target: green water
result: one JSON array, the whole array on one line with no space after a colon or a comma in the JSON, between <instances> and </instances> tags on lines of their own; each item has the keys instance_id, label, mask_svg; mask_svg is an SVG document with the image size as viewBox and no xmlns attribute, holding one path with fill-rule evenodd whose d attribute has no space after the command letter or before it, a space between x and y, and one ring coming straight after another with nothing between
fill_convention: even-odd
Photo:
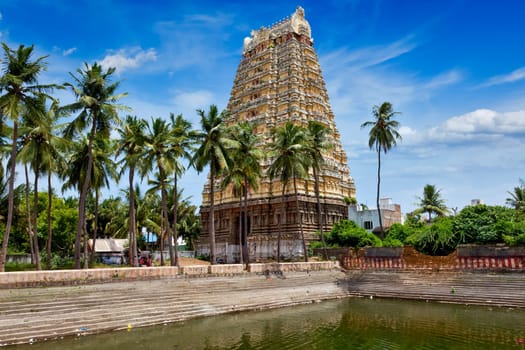
<instances>
[{"instance_id":1,"label":"green water","mask_svg":"<svg viewBox=\"0 0 525 350\"><path fill-rule=\"evenodd\" d=\"M106 334L85 336L13 347L17 349L49 350L62 349L84 350L91 349L103 350L110 349L140 350L145 349L205 349L209 350L232 349L420 349L525 349L520 339L525 338L525 310L468 306L418 302L370 299L345 299L261 312L248 312L193 320L182 323L143 328L134 328L129 331L110 332Z\"/></svg>"}]
</instances>

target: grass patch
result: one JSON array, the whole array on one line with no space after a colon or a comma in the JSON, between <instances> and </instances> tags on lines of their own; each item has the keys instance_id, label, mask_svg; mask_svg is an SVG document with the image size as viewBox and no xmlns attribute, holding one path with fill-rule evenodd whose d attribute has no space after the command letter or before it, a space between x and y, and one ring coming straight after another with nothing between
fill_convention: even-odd
<instances>
[{"instance_id":1,"label":"grass patch","mask_svg":"<svg viewBox=\"0 0 525 350\"><path fill-rule=\"evenodd\" d=\"M19 263L7 262L5 266L5 272L9 272L26 271L36 271L36 266L33 264L22 263L22 264Z\"/></svg>"}]
</instances>

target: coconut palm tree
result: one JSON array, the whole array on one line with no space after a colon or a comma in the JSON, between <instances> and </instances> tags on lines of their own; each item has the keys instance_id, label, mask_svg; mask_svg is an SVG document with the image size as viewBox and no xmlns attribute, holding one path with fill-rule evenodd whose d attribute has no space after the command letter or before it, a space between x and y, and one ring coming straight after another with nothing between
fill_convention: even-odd
<instances>
[{"instance_id":1,"label":"coconut palm tree","mask_svg":"<svg viewBox=\"0 0 525 350\"><path fill-rule=\"evenodd\" d=\"M86 174L81 188L79 200L79 217L76 234L74 259L76 269L80 269L80 245L82 233L85 226L86 199L90 185L93 163L93 145L96 136L108 140L113 126L121 124L117 112L129 108L116 103L127 94L115 94L120 82L111 82L112 75L116 68L105 69L97 63L90 65L85 62L84 69L77 69L77 75L70 73L74 83L66 83L65 86L69 87L76 97L77 101L63 108L70 113L80 112L65 130L65 135L71 139L88 129L88 154Z\"/></svg>"},{"instance_id":2,"label":"coconut palm tree","mask_svg":"<svg viewBox=\"0 0 525 350\"><path fill-rule=\"evenodd\" d=\"M5 271L5 266L8 242L12 224L14 205L14 186L16 174L16 169L18 130L19 117L24 113L32 113L37 114L41 113L38 102L39 96L45 95L57 86L53 85L42 85L38 84L38 78L40 74L46 67L45 56L32 60L33 46L26 47L22 45L15 51L10 48L4 43L1 44L4 52L4 59L1 64L3 68L3 74L0 78L0 90L3 94L0 97L0 114L1 118L6 118L12 121L12 138L10 162L9 177L8 202L8 211L5 231L2 243L2 249L0 255L0 272Z\"/></svg>"},{"instance_id":3,"label":"coconut palm tree","mask_svg":"<svg viewBox=\"0 0 525 350\"><path fill-rule=\"evenodd\" d=\"M183 173L186 170L181 160L191 161L191 154L194 150L193 145L197 133L191 130L191 123L183 118L182 114L178 114L176 118L172 112L170 118L172 130L172 151L174 152L173 173L173 234L175 245L175 250L174 255L175 263L174 265L179 266L178 251L178 233L177 229L178 221L178 179Z\"/></svg>"},{"instance_id":4,"label":"coconut palm tree","mask_svg":"<svg viewBox=\"0 0 525 350\"><path fill-rule=\"evenodd\" d=\"M172 130L169 124L166 120L159 118L154 118L147 126L147 131L145 137L145 152L143 157L140 171L143 176L155 169L157 172L154 177L155 180L149 179L152 184L157 180L154 189L160 190L161 194L162 217L161 226L165 231L168 242L170 263L173 267L176 263L174 257L172 237L168 218L167 201L167 192L168 176L173 170L176 157L173 148ZM165 264L161 253L161 265ZM161 240L161 245L163 249L163 240Z\"/></svg>"},{"instance_id":5,"label":"coconut palm tree","mask_svg":"<svg viewBox=\"0 0 525 350\"><path fill-rule=\"evenodd\" d=\"M430 223L433 214L438 216L442 216L446 215L449 211L445 204L445 200L441 196L440 190L436 189L435 185L426 184L424 188L422 197L418 197L419 201L417 204L420 207L413 212L415 214L428 213L428 222Z\"/></svg>"},{"instance_id":6,"label":"coconut palm tree","mask_svg":"<svg viewBox=\"0 0 525 350\"><path fill-rule=\"evenodd\" d=\"M62 163L62 152L65 148L67 143L66 140L58 136L56 132L60 126L56 124L59 118L62 116L59 108L58 101L53 100L49 108L46 108L46 99L43 95L38 102L40 105L41 113L37 114L29 113L25 113L22 119L21 132L24 136L21 149L18 155L19 159L25 164L30 164L34 172L34 207L32 215L33 221L31 226L34 230L33 235L33 242L35 261L37 270L41 270L38 242L37 226L38 208L38 181L42 172L47 172L48 192L47 225L47 268L50 269L50 248L52 236L51 219L52 192L51 181L51 176L56 166Z\"/></svg>"},{"instance_id":7,"label":"coconut palm tree","mask_svg":"<svg viewBox=\"0 0 525 350\"><path fill-rule=\"evenodd\" d=\"M215 228L214 197L215 190L214 183L217 176L231 165L231 159L228 150L235 142L229 138L223 121L229 112L224 111L219 114L217 107L214 105L210 105L208 112L200 109L196 112L200 116L201 130L196 136L196 142L201 145L194 154L192 161L198 172L202 172L204 168L209 165L209 187L210 185L209 200L210 206L209 208L208 229L210 249L210 260L211 264L216 264L215 241Z\"/></svg>"},{"instance_id":8,"label":"coconut palm tree","mask_svg":"<svg viewBox=\"0 0 525 350\"><path fill-rule=\"evenodd\" d=\"M224 190L231 185L232 189L232 195L239 198L239 220L238 235L240 251L239 256L239 263L242 264L244 263L244 259L242 249L243 244L242 221L242 201L243 195L245 191L244 186L244 179L242 170L241 166L236 164L234 159L233 165L229 167L227 171L224 172L221 183L221 189Z\"/></svg>"},{"instance_id":9,"label":"coconut palm tree","mask_svg":"<svg viewBox=\"0 0 525 350\"><path fill-rule=\"evenodd\" d=\"M401 140L402 138L398 131L399 125L398 121L394 120L395 115L400 113L394 111L391 102L384 102L379 106L373 106L373 112L374 120L365 122L361 125L361 128L370 127L369 136L369 149L375 149L378 156L377 189L377 194L376 201L382 238L384 238L384 232L380 204L381 160L381 152L387 153L392 147L397 145L397 140Z\"/></svg>"},{"instance_id":10,"label":"coconut palm tree","mask_svg":"<svg viewBox=\"0 0 525 350\"><path fill-rule=\"evenodd\" d=\"M137 231L135 207L134 178L137 166L143 155L145 150L145 136L143 131L147 126L147 122L134 116L127 115L124 124L119 130L120 139L118 143L117 156L123 155L123 158L118 162L123 166L120 175L126 170L128 171L129 189L129 262L131 266L138 266Z\"/></svg>"},{"instance_id":11,"label":"coconut palm tree","mask_svg":"<svg viewBox=\"0 0 525 350\"><path fill-rule=\"evenodd\" d=\"M248 223L248 197L250 189L257 192L262 171L260 164L263 157L263 151L258 146L262 138L255 132L255 125L247 122L242 122L233 128L232 136L238 143L233 151L233 168L238 170L241 178L242 184L239 188L241 196L244 196L244 210L243 215L244 219L239 221L244 223L244 229L240 229L241 235L240 244L242 253L241 256L244 255L246 263L249 264L249 251L247 245ZM239 211L241 214L241 207Z\"/></svg>"},{"instance_id":12,"label":"coconut palm tree","mask_svg":"<svg viewBox=\"0 0 525 350\"><path fill-rule=\"evenodd\" d=\"M71 152L67 158L68 166L66 172L62 173L61 176L64 182L62 188L63 190L71 188L77 189L79 193L82 193L84 187L85 179L89 177L90 181L88 188L95 191L95 203L94 216L95 224L94 233L96 236L96 223L98 196L100 188L109 186L110 179L117 178L115 163L110 159L110 155L113 154L114 146L112 142L106 139L102 139L96 138L93 142L91 154L89 151L90 145L88 139L84 137L78 142L71 144ZM88 268L87 237L86 220L84 220L84 227L81 229L84 234L84 268ZM89 165L88 158L92 159L91 168ZM94 247L95 241L92 242Z\"/></svg>"},{"instance_id":13,"label":"coconut palm tree","mask_svg":"<svg viewBox=\"0 0 525 350\"><path fill-rule=\"evenodd\" d=\"M187 249L189 250L193 249L194 245L193 243L196 238L200 235L201 229L201 222L200 218L198 214L198 208L194 205L190 204L189 200L182 200L184 201L179 201L180 205L179 211L178 230L181 237L185 240Z\"/></svg>"},{"instance_id":14,"label":"coconut palm tree","mask_svg":"<svg viewBox=\"0 0 525 350\"><path fill-rule=\"evenodd\" d=\"M279 177L282 184L281 203L281 213L278 225L277 261L280 262L280 245L282 229L282 222L285 216L285 207L284 203L286 188L290 180L293 181L296 204L296 216L299 224L304 254L305 262L308 258L299 205L298 194L296 182L296 178L303 178L307 176L307 170L310 165L307 150L307 137L305 129L288 121L284 126L272 130L272 137L273 141L269 144L269 149L273 160L269 170L270 179Z\"/></svg>"},{"instance_id":15,"label":"coconut palm tree","mask_svg":"<svg viewBox=\"0 0 525 350\"><path fill-rule=\"evenodd\" d=\"M333 147L327 136L331 132L325 125L317 121L309 121L307 126L308 146L307 150L311 161L311 167L313 171L314 179L314 189L316 197L318 225L319 230L324 253L324 258L327 259L328 257L326 249L326 245L323 231L324 227L322 218L320 198L319 181L319 176L324 159L323 154Z\"/></svg>"},{"instance_id":16,"label":"coconut palm tree","mask_svg":"<svg viewBox=\"0 0 525 350\"><path fill-rule=\"evenodd\" d=\"M141 233L141 228L146 228L150 232L159 232L160 230L159 222L161 221L158 211L158 209L161 205L157 193L147 192L143 195L143 191L139 185L135 183L133 191L134 195L135 217L135 221L137 236L137 244L138 246L138 238ZM115 236L124 238L129 236L130 218L127 217L119 228L114 228ZM129 189L121 190L129 202L130 198L130 193Z\"/></svg>"},{"instance_id":17,"label":"coconut palm tree","mask_svg":"<svg viewBox=\"0 0 525 350\"><path fill-rule=\"evenodd\" d=\"M519 180L520 184L514 188L513 192L509 191L507 192L510 196L510 197L506 199L506 204L510 206L515 208L516 210L525 212L525 180L521 179Z\"/></svg>"}]
</instances>

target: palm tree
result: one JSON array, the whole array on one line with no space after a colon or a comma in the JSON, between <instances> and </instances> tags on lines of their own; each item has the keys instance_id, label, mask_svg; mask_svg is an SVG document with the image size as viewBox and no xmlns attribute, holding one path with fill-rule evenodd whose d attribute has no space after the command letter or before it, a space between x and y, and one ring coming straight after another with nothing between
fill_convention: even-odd
<instances>
[{"instance_id":1,"label":"palm tree","mask_svg":"<svg viewBox=\"0 0 525 350\"><path fill-rule=\"evenodd\" d=\"M245 254L245 261L249 265L249 251L247 245L248 223L248 197L250 189L257 191L262 172L260 164L263 157L263 152L258 146L262 137L255 133L255 125L247 122L242 122L233 128L233 139L237 140L238 144L234 150L233 162L234 168L239 169L242 182L242 186L240 187L241 193L244 197L244 212L243 217L244 229L239 232L242 232L240 243L242 253L241 256ZM238 211L241 213L241 209Z\"/></svg>"},{"instance_id":2,"label":"palm tree","mask_svg":"<svg viewBox=\"0 0 525 350\"><path fill-rule=\"evenodd\" d=\"M285 216L285 210L284 201L286 188L291 178L293 181L295 198L296 200L296 216L300 227L300 231L304 253L304 258L307 262L308 257L302 224L302 219L300 213L297 187L296 182L296 178L303 178L307 176L307 170L310 165L307 153L307 138L305 129L288 121L284 126L272 130L272 136L273 140L269 145L271 155L274 159L269 169L269 174L270 178L274 178L279 177L282 184L281 205L281 214L279 219L278 228L277 261L280 262L280 244L282 228L282 222Z\"/></svg>"},{"instance_id":3,"label":"palm tree","mask_svg":"<svg viewBox=\"0 0 525 350\"><path fill-rule=\"evenodd\" d=\"M223 121L229 112L225 111L219 114L216 105L211 105L207 113L203 110L197 110L197 114L201 117L201 132L196 135L197 142L200 146L195 153L192 162L199 173L209 164L210 169L209 178L209 184L210 188L209 197L210 205L209 210L208 229L210 244L210 260L211 264L216 264L215 243L214 186L215 178L223 171L228 169L231 163L230 156L228 150L235 142L227 137L227 132Z\"/></svg>"},{"instance_id":4,"label":"palm tree","mask_svg":"<svg viewBox=\"0 0 525 350\"><path fill-rule=\"evenodd\" d=\"M426 184L423 190L423 197L418 197L419 201L418 206L420 207L413 212L415 214L428 213L428 222L430 223L433 214L438 216L442 216L446 215L449 211L445 204L445 200L441 196L440 190L436 189L435 185Z\"/></svg>"},{"instance_id":5,"label":"palm tree","mask_svg":"<svg viewBox=\"0 0 525 350\"><path fill-rule=\"evenodd\" d=\"M160 207L160 201L157 193L147 192L143 195L143 191L139 185L135 183L133 191L134 195L135 219L137 238L141 233L140 228L145 228L150 232L159 232L160 228L158 224L161 220L158 211L158 207ZM130 218L128 217L123 220L123 224L118 228L114 229L115 237L128 237L130 229ZM121 190L129 201L130 197L130 192L128 188L124 190ZM136 243L138 244L138 237Z\"/></svg>"},{"instance_id":6,"label":"palm tree","mask_svg":"<svg viewBox=\"0 0 525 350\"><path fill-rule=\"evenodd\" d=\"M81 111L78 115L65 130L65 135L71 139L89 127L87 170L81 190L79 200L79 217L77 228L75 243L75 252L74 256L76 269L80 269L80 245L82 233L85 223L86 200L91 180L91 170L93 166L93 144L96 135L100 135L101 138L108 139L113 125L117 125L121 123L118 117L118 110L126 110L127 108L116 103L127 94L114 94L119 86L119 82L111 83L110 79L116 68L110 68L104 71L103 67L96 63L91 66L85 63L84 70L77 69L78 75L70 74L74 81L75 86L69 83L65 83L73 92L78 101L64 107L64 110L71 112Z\"/></svg>"},{"instance_id":7,"label":"palm tree","mask_svg":"<svg viewBox=\"0 0 525 350\"><path fill-rule=\"evenodd\" d=\"M5 231L2 243L2 249L0 255L0 272L5 271L5 266L8 242L12 224L14 205L14 185L16 174L16 161L18 133L18 125L19 117L24 113L32 113L37 114L41 113L38 101L38 96L44 95L56 86L53 85L38 85L38 76L46 67L45 60L47 56L40 57L32 61L33 46L26 47L21 44L16 51L11 49L4 43L2 43L5 58L2 62L3 70L3 74L0 78L0 91L4 92L0 97L0 114L1 118L5 117L13 121L11 153L9 176L8 203L8 211Z\"/></svg>"},{"instance_id":8,"label":"palm tree","mask_svg":"<svg viewBox=\"0 0 525 350\"><path fill-rule=\"evenodd\" d=\"M198 210L197 206L191 204L189 196L186 198L178 200L179 204L179 208L178 212L179 216L178 223L178 231L181 237L185 240L186 244L187 250L191 250L194 247L193 242L200 234L201 228L201 222L200 218L198 214ZM178 197L182 197L181 193L180 191Z\"/></svg>"},{"instance_id":9,"label":"palm tree","mask_svg":"<svg viewBox=\"0 0 525 350\"><path fill-rule=\"evenodd\" d=\"M145 151L140 171L143 176L155 169L158 171L155 177L158 182L154 188L161 191L162 223L161 227L165 230L169 248L170 263L173 267L176 263L174 257L172 237L168 218L167 201L167 191L168 175L173 170L176 157L173 150L172 136L170 125L164 120L160 118L154 118L151 123L147 125L147 132L145 138ZM164 265L163 255L161 253L161 264ZM163 248L163 240L161 240L161 251ZM150 183L155 183L151 179Z\"/></svg>"},{"instance_id":10,"label":"palm tree","mask_svg":"<svg viewBox=\"0 0 525 350\"><path fill-rule=\"evenodd\" d=\"M376 202L382 239L384 236L384 232L380 207L380 186L381 178L380 174L381 170L381 150L386 154L392 147L397 145L397 140L401 140L402 138L398 131L399 125L398 121L393 119L398 112L393 111L392 103L385 102L378 106L374 106L373 111L374 120L365 122L361 126L361 128L367 127L371 127L369 134L369 147L371 150L375 148L378 155L377 192Z\"/></svg>"},{"instance_id":11,"label":"palm tree","mask_svg":"<svg viewBox=\"0 0 525 350\"><path fill-rule=\"evenodd\" d=\"M115 163L112 158L115 148L115 143L107 139L96 139L94 143L95 147L93 149L93 164L91 176L91 182L90 189L94 190L95 197L94 208L94 216L92 242L92 248L90 260L93 264L95 259L95 247L98 230L98 210L100 194L100 189L104 187L109 188L111 179L117 179L118 177ZM87 244L84 249L87 258Z\"/></svg>"},{"instance_id":12,"label":"palm tree","mask_svg":"<svg viewBox=\"0 0 525 350\"><path fill-rule=\"evenodd\" d=\"M185 120L180 113L176 118L172 112L170 116L172 131L172 151L174 152L173 167L173 177L174 181L173 186L173 234L175 245L175 253L174 255L175 261L174 265L179 266L178 251L178 233L177 229L178 219L178 179L186 169L180 160L181 159L189 161L191 160L191 153L193 150L193 144L196 136L195 132L191 130L192 125L189 121Z\"/></svg>"},{"instance_id":13,"label":"palm tree","mask_svg":"<svg viewBox=\"0 0 525 350\"><path fill-rule=\"evenodd\" d=\"M47 268L50 269L50 249L52 233L51 222L52 189L51 186L51 175L55 166L60 163L62 158L61 153L66 144L65 140L55 134L58 127L56 123L58 119L61 115L59 110L58 101L54 100L48 110L46 108L46 98L42 96L39 100L41 111L38 115L31 113L25 113L22 120L21 129L22 134L25 135L22 147L18 155L21 161L25 164L30 164L34 172L34 207L32 216L33 240L34 253L37 270L41 270L38 242L37 226L38 208L38 181L42 172L47 172L48 186L47 231Z\"/></svg>"},{"instance_id":14,"label":"palm tree","mask_svg":"<svg viewBox=\"0 0 525 350\"><path fill-rule=\"evenodd\" d=\"M323 223L321 209L319 183L319 174L321 170L321 167L324 161L323 153L327 152L332 146L327 137L330 131L325 125L317 121L309 121L307 127L308 135L308 153L310 157L314 178L314 188L317 204L317 211L318 225L324 253L324 258L327 259L328 255L326 249L326 245L323 230Z\"/></svg>"},{"instance_id":15,"label":"palm tree","mask_svg":"<svg viewBox=\"0 0 525 350\"><path fill-rule=\"evenodd\" d=\"M62 189L75 188L80 193L82 192L86 178L91 179L87 189L93 189L95 192L95 223L96 221L98 194L100 188L109 186L109 180L116 177L115 163L108 156L113 153L113 145L110 140L96 138L93 142L92 152L89 154L89 139L83 138L78 142L72 144L71 153L68 157L68 164L67 171L60 175L64 181ZM87 254L87 239L86 220L84 220L84 225L81 232L84 232L84 268L87 268L88 257ZM90 168L88 162L91 154L92 163ZM93 233L96 235L96 226Z\"/></svg>"},{"instance_id":16,"label":"palm tree","mask_svg":"<svg viewBox=\"0 0 525 350\"><path fill-rule=\"evenodd\" d=\"M240 251L239 256L239 263L242 264L244 263L243 258L242 245L243 247L242 218L242 201L243 195L245 191L244 186L244 179L242 169L240 165L237 165L234 157L233 166L229 167L228 170L224 172L223 177L221 183L221 188L222 190L226 189L230 184L232 188L232 195L239 198L239 225L238 229L239 231L238 235Z\"/></svg>"},{"instance_id":17,"label":"palm tree","mask_svg":"<svg viewBox=\"0 0 525 350\"><path fill-rule=\"evenodd\" d=\"M506 204L513 207L517 210L525 212L525 180L521 179L519 180L520 184L514 188L513 192L509 191L507 192L510 196L510 197L506 199Z\"/></svg>"},{"instance_id":18,"label":"palm tree","mask_svg":"<svg viewBox=\"0 0 525 350\"><path fill-rule=\"evenodd\" d=\"M125 169L128 169L129 190L129 262L131 266L138 266L137 231L135 207L134 178L136 168L140 160L144 153L145 137L143 130L148 126L145 120L134 117L128 115L125 120L123 127L119 131L120 136L119 145L117 149L117 156L124 155L119 163L123 165L120 176Z\"/></svg>"}]
</instances>

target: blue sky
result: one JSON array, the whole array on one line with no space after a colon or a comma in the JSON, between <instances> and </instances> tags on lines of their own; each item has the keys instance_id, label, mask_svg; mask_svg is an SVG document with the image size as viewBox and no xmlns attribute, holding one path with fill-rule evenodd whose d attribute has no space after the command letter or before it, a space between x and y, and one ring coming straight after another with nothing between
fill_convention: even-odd
<instances>
[{"instance_id":1,"label":"blue sky","mask_svg":"<svg viewBox=\"0 0 525 350\"><path fill-rule=\"evenodd\" d=\"M356 185L358 201L374 208L376 185L376 154L367 148L367 131L359 127L365 121L370 120L373 106L388 100L400 114L402 142L383 158L382 195L402 205L403 212L412 211L426 183L437 185L449 207L461 208L477 197L489 204L504 205L507 194L525 175L525 27L523 21L525 2L520 0L434 1L254 1L88 1L0 0L0 40L15 48L20 44L35 45L38 56L49 55L47 72L42 76L42 83L71 81L69 74L88 61L116 67L122 91L130 94L123 102L133 108L133 114L143 117L168 117L170 112L181 113L198 127L197 108L207 109L211 103L225 109L241 54L243 39L254 29L269 25L293 13L299 4L303 7L309 22L338 127ZM181 185L196 204L200 204L202 186L207 176L190 170L182 178ZM63 103L73 100L70 93L64 91L57 94Z\"/></svg>"}]
</instances>

